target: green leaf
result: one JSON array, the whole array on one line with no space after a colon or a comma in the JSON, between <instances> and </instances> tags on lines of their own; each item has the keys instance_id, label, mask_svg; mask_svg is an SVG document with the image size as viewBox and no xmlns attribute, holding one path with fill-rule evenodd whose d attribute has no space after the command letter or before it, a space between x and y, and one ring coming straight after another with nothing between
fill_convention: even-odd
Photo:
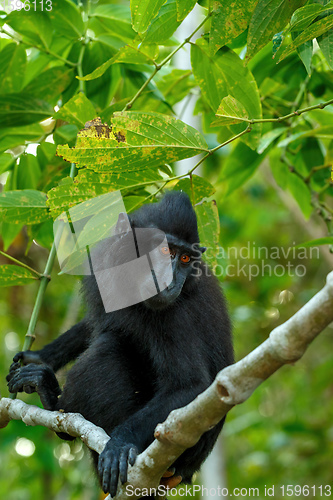
<instances>
[{"instance_id":1,"label":"green leaf","mask_svg":"<svg viewBox=\"0 0 333 500\"><path fill-rule=\"evenodd\" d=\"M317 41L322 52L330 68L333 69L333 30L331 27L331 29L321 35L317 37ZM326 4L325 7L331 5L331 1L330 4Z\"/></svg>"},{"instance_id":2,"label":"green leaf","mask_svg":"<svg viewBox=\"0 0 333 500\"><path fill-rule=\"evenodd\" d=\"M53 115L53 109L51 105L43 100L36 98L25 93L15 94L0 95L0 128L5 127L19 127L41 121Z\"/></svg>"},{"instance_id":3,"label":"green leaf","mask_svg":"<svg viewBox=\"0 0 333 500\"><path fill-rule=\"evenodd\" d=\"M167 3L162 6L158 15L151 23L147 31L144 41L148 43L154 42L160 44L162 44L168 40L173 34L181 23L182 22L177 20L177 7L176 0L168 0Z\"/></svg>"},{"instance_id":4,"label":"green leaf","mask_svg":"<svg viewBox=\"0 0 333 500\"><path fill-rule=\"evenodd\" d=\"M71 39L75 39L79 38L84 35L84 26L80 11L76 5L72 2L68 0L52 0L52 9L48 13L49 18L50 18L57 34L62 35L67 38Z\"/></svg>"},{"instance_id":5,"label":"green leaf","mask_svg":"<svg viewBox=\"0 0 333 500\"><path fill-rule=\"evenodd\" d=\"M273 148L269 154L269 163L275 180L278 185L284 190L286 190L288 186L288 182L290 174L289 169L285 162L281 162L281 151L277 148Z\"/></svg>"},{"instance_id":6,"label":"green leaf","mask_svg":"<svg viewBox=\"0 0 333 500\"><path fill-rule=\"evenodd\" d=\"M27 269L23 267L16 265L0 265L0 286L14 286L25 285L34 282L39 278Z\"/></svg>"},{"instance_id":7,"label":"green leaf","mask_svg":"<svg viewBox=\"0 0 333 500\"><path fill-rule=\"evenodd\" d=\"M0 53L0 59L1 63L0 68L0 94L3 94L19 92L22 88L25 76L26 60L26 53L24 47L15 43L7 44Z\"/></svg>"},{"instance_id":8,"label":"green leaf","mask_svg":"<svg viewBox=\"0 0 333 500\"><path fill-rule=\"evenodd\" d=\"M31 154L25 154L21 155L19 164L16 169L17 183L17 189L36 189L39 180L41 176L41 172L37 157Z\"/></svg>"},{"instance_id":9,"label":"green leaf","mask_svg":"<svg viewBox=\"0 0 333 500\"><path fill-rule=\"evenodd\" d=\"M177 119L157 113L131 112L124 112L115 114L111 128L97 120L87 129L81 131L78 136L76 147L71 149L66 146L58 146L57 153L68 161L76 163L79 168L85 166L97 172L123 172L146 168L148 162L150 169L165 164L193 156L203 152L207 152L207 144L201 135L193 128Z\"/></svg>"},{"instance_id":10,"label":"green leaf","mask_svg":"<svg viewBox=\"0 0 333 500\"><path fill-rule=\"evenodd\" d=\"M229 95L227 97L223 98L219 107L216 113L218 119L213 122L210 126L223 125L228 125L243 122L242 118L249 118L243 105L236 99Z\"/></svg>"},{"instance_id":11,"label":"green leaf","mask_svg":"<svg viewBox=\"0 0 333 500\"><path fill-rule=\"evenodd\" d=\"M77 126L75 125L67 124L69 125L63 125L57 128L53 134L53 137L55 144L63 144L67 143L68 144L76 138L78 131L79 131Z\"/></svg>"},{"instance_id":12,"label":"green leaf","mask_svg":"<svg viewBox=\"0 0 333 500\"><path fill-rule=\"evenodd\" d=\"M297 132L286 138L281 141L278 146L282 148L295 141L308 137L315 137L323 139L333 139L333 125L325 125L318 127L302 132Z\"/></svg>"},{"instance_id":13,"label":"green leaf","mask_svg":"<svg viewBox=\"0 0 333 500\"><path fill-rule=\"evenodd\" d=\"M312 40L308 40L308 41L296 48L298 55L303 63L307 72L310 77L311 75L311 63L313 52L313 42ZM299 32L291 32L292 40L294 40L298 36Z\"/></svg>"},{"instance_id":14,"label":"green leaf","mask_svg":"<svg viewBox=\"0 0 333 500\"><path fill-rule=\"evenodd\" d=\"M163 4L165 3L165 0L131 0L130 3L132 22L133 29L138 33L142 33L146 31L151 21L155 18Z\"/></svg>"},{"instance_id":15,"label":"green leaf","mask_svg":"<svg viewBox=\"0 0 333 500\"><path fill-rule=\"evenodd\" d=\"M259 142L257 150L258 154L260 154L264 152L276 138L281 136L284 132L288 130L286 127L279 127L271 130L262 136Z\"/></svg>"},{"instance_id":16,"label":"green leaf","mask_svg":"<svg viewBox=\"0 0 333 500\"><path fill-rule=\"evenodd\" d=\"M74 182L68 178L61 184L48 192L47 204L50 208L52 217L55 218L70 207L109 192L116 190L125 191L147 182L161 182L162 178L158 171L146 168L145 170L120 173L95 173L85 169L80 171L74 180Z\"/></svg>"},{"instance_id":17,"label":"green leaf","mask_svg":"<svg viewBox=\"0 0 333 500\"><path fill-rule=\"evenodd\" d=\"M247 62L251 58L272 39L274 34L283 30L289 21L293 12L304 4L307 0L259 0L255 8L249 27L247 42L248 47L246 57Z\"/></svg>"},{"instance_id":18,"label":"green leaf","mask_svg":"<svg viewBox=\"0 0 333 500\"><path fill-rule=\"evenodd\" d=\"M215 54L217 50L223 46L228 44L232 41L239 35L245 31L251 18L254 9L258 1L259 0L236 0L232 2L225 0L219 0L214 2L214 12L211 23L211 27L209 40L210 46L210 55Z\"/></svg>"},{"instance_id":19,"label":"green leaf","mask_svg":"<svg viewBox=\"0 0 333 500\"><path fill-rule=\"evenodd\" d=\"M301 209L306 219L310 217L313 209L311 203L311 194L307 186L302 179L295 174L291 173L288 180L288 186L294 198L297 202Z\"/></svg>"},{"instance_id":20,"label":"green leaf","mask_svg":"<svg viewBox=\"0 0 333 500\"><path fill-rule=\"evenodd\" d=\"M38 11L32 9L28 11L23 9L19 11L14 11L7 16L6 23L9 25L18 33L27 39L35 45L41 45L48 49L51 44L53 36L53 29L49 14L50 13Z\"/></svg>"},{"instance_id":21,"label":"green leaf","mask_svg":"<svg viewBox=\"0 0 333 500\"><path fill-rule=\"evenodd\" d=\"M216 202L214 201L204 202L194 207L197 217L200 243L207 248L206 252L204 254L204 258L213 272L217 263L217 256L219 249L219 239L220 227L219 216Z\"/></svg>"},{"instance_id":22,"label":"green leaf","mask_svg":"<svg viewBox=\"0 0 333 500\"><path fill-rule=\"evenodd\" d=\"M302 31L310 25L315 19L319 14L325 11L329 8L333 8L333 3L331 2L326 5L321 5L318 3L314 3L306 5L295 11L292 16L290 23L290 31Z\"/></svg>"},{"instance_id":23,"label":"green leaf","mask_svg":"<svg viewBox=\"0 0 333 500\"><path fill-rule=\"evenodd\" d=\"M6 128L0 129L0 152L6 151L7 149L11 149L20 145L24 145L27 140L32 142L36 141L43 136L44 133L42 127L38 124L34 124L27 126L20 127Z\"/></svg>"},{"instance_id":24,"label":"green leaf","mask_svg":"<svg viewBox=\"0 0 333 500\"><path fill-rule=\"evenodd\" d=\"M193 9L196 3L196 0L177 0L177 19L178 21L182 21Z\"/></svg>"},{"instance_id":25,"label":"green leaf","mask_svg":"<svg viewBox=\"0 0 333 500\"><path fill-rule=\"evenodd\" d=\"M98 78L104 74L110 66L116 63L146 64L154 64L154 61L158 54L157 46L143 46L141 43L139 48L133 45L128 44L127 46L121 47L117 54L104 63L98 67L92 72L88 74L83 77L78 77L79 80L90 81Z\"/></svg>"},{"instance_id":26,"label":"green leaf","mask_svg":"<svg viewBox=\"0 0 333 500\"><path fill-rule=\"evenodd\" d=\"M16 160L11 154L7 153L3 153L1 154L0 155L0 175L4 172L5 172L11 169L14 165L16 161Z\"/></svg>"},{"instance_id":27,"label":"green leaf","mask_svg":"<svg viewBox=\"0 0 333 500\"><path fill-rule=\"evenodd\" d=\"M207 181L203 178L194 174L191 178L181 179L173 188L178 191L183 191L188 194L191 200L192 206L202 202L205 198L209 198L211 196L215 193L215 188Z\"/></svg>"},{"instance_id":28,"label":"green leaf","mask_svg":"<svg viewBox=\"0 0 333 500\"><path fill-rule=\"evenodd\" d=\"M293 41L284 51L280 57L279 62L286 58L290 54L298 47L308 41L318 37L329 30L333 25L333 15L329 16L319 20L312 24L307 28L299 35Z\"/></svg>"},{"instance_id":29,"label":"green leaf","mask_svg":"<svg viewBox=\"0 0 333 500\"><path fill-rule=\"evenodd\" d=\"M82 93L78 93L71 98L59 111L54 114L54 118L63 120L75 125L79 127L83 127L86 122L96 117L96 111L93 105L89 99Z\"/></svg>"},{"instance_id":30,"label":"green leaf","mask_svg":"<svg viewBox=\"0 0 333 500\"><path fill-rule=\"evenodd\" d=\"M135 31L132 29L130 12L127 5L117 5L113 3L102 5L98 5L91 14L91 18L95 17L100 20L105 27L114 35L128 42L132 40L136 35Z\"/></svg>"},{"instance_id":31,"label":"green leaf","mask_svg":"<svg viewBox=\"0 0 333 500\"><path fill-rule=\"evenodd\" d=\"M254 174L258 167L264 159L264 155L259 155L257 152L253 151L243 143L239 142L227 159L224 165L218 180L221 184L221 181L225 186L225 196L227 196L242 185ZM247 161L243 161L245 157Z\"/></svg>"},{"instance_id":32,"label":"green leaf","mask_svg":"<svg viewBox=\"0 0 333 500\"><path fill-rule=\"evenodd\" d=\"M1 238L3 242L3 250L6 252L8 249L20 232L24 224L17 224L7 223L3 221L2 220L1 227Z\"/></svg>"},{"instance_id":33,"label":"green leaf","mask_svg":"<svg viewBox=\"0 0 333 500\"><path fill-rule=\"evenodd\" d=\"M4 221L16 224L24 223L25 224L35 224L48 219L49 215L46 203L46 194L39 191L31 190L23 190L19 191L7 191L0 194L0 217L2 217Z\"/></svg>"},{"instance_id":34,"label":"green leaf","mask_svg":"<svg viewBox=\"0 0 333 500\"><path fill-rule=\"evenodd\" d=\"M296 245L295 244L295 248L312 247L329 244L329 245L333 245L333 237L322 237L324 238L320 238L312 240Z\"/></svg>"},{"instance_id":35,"label":"green leaf","mask_svg":"<svg viewBox=\"0 0 333 500\"><path fill-rule=\"evenodd\" d=\"M261 104L258 90L255 79L248 68L244 67L243 62L234 52L226 47L222 48L214 57L210 57L207 52L208 48L207 43L203 40L197 40L196 44L192 44L191 49L191 61L194 75L204 97L215 113L218 109L223 98L229 95L242 105L250 119L261 118ZM256 148L261 132L261 124L254 124L251 133L244 136L244 140L252 149ZM244 130L244 124L230 125L232 133L237 134Z\"/></svg>"},{"instance_id":36,"label":"green leaf","mask_svg":"<svg viewBox=\"0 0 333 500\"><path fill-rule=\"evenodd\" d=\"M40 74L34 79L24 88L24 92L35 97L43 96L43 99L47 101L56 101L62 93L69 85L73 79L74 73L74 69L69 69L65 66L56 66L45 71Z\"/></svg>"}]
</instances>

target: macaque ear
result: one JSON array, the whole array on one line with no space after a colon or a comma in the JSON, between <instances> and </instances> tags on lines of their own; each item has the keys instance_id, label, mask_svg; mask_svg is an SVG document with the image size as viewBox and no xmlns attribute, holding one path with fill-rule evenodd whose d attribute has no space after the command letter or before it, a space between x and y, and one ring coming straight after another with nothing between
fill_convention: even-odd
<instances>
[{"instance_id":1,"label":"macaque ear","mask_svg":"<svg viewBox=\"0 0 333 500\"><path fill-rule=\"evenodd\" d=\"M203 255L204 251L205 253L207 249L207 247L200 247L199 249Z\"/></svg>"},{"instance_id":2,"label":"macaque ear","mask_svg":"<svg viewBox=\"0 0 333 500\"><path fill-rule=\"evenodd\" d=\"M121 212L118 217L118 220L116 224L115 230L115 234L128 233L130 230L131 232L131 226L129 218L127 214L123 212Z\"/></svg>"}]
</instances>

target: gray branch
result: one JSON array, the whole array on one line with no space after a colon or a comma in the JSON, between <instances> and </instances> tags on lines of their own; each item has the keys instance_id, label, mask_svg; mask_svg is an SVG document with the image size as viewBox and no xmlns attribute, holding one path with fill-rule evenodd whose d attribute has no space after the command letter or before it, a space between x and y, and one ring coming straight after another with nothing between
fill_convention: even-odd
<instances>
[{"instance_id":1,"label":"gray branch","mask_svg":"<svg viewBox=\"0 0 333 500\"><path fill-rule=\"evenodd\" d=\"M163 474L186 449L195 445L204 433L218 423L232 407L245 401L259 385L284 364L293 363L302 357L308 346L321 331L333 321L333 272L328 275L326 285L302 308L286 322L272 331L269 338L243 359L219 372L212 385L187 406L172 411L164 423L158 424L155 430L155 440L143 453L139 455L135 464L129 471L129 484L138 489L138 494L131 495L132 499L141 497L140 492L143 488L157 488ZM6 426L11 419L22 420L28 425L42 425L58 432L64 432L80 438L90 448L100 453L109 439L104 430L87 421L79 414L52 412L26 404L21 401L2 398L0 402L0 428ZM128 498L125 485L119 485L117 500Z\"/></svg>"}]
</instances>

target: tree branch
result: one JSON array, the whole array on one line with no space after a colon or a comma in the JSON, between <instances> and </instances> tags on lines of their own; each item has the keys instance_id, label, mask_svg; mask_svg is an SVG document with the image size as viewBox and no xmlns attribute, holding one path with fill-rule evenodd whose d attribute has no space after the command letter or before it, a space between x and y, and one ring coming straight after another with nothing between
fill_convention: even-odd
<instances>
[{"instance_id":1,"label":"tree branch","mask_svg":"<svg viewBox=\"0 0 333 500\"><path fill-rule=\"evenodd\" d=\"M157 488L162 475L183 452L197 443L202 434L218 423L232 407L245 401L259 385L284 364L293 363L302 357L308 346L323 329L333 321L333 272L331 272L323 289L319 292L289 320L272 331L269 338L243 359L219 372L212 385L187 406L172 411L164 423L159 424L155 431L155 441L138 457L135 465L130 468L128 478L131 485L135 488ZM28 405L21 401L2 398L0 402L0 428L5 426L13 419L21 419L28 425L43 425L55 431L61 431L79 437L89 447L100 454L109 438L105 431L88 422L80 414L67 414L60 412L52 412ZM120 485L116 499L121 500L129 497L126 493L126 485ZM130 496L134 498L141 498L139 493Z\"/></svg>"}]
</instances>

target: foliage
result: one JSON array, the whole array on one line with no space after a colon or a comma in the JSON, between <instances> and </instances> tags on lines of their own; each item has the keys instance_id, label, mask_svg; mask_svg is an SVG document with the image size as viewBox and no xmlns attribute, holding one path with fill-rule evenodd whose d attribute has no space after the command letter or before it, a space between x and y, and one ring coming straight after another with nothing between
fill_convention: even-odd
<instances>
[{"instance_id":1,"label":"foliage","mask_svg":"<svg viewBox=\"0 0 333 500\"><path fill-rule=\"evenodd\" d=\"M254 241L263 246L290 246L308 241L308 245L332 245L332 232L333 82L333 3L326 0L236 0L231 3L223 0L196 2L192 0L138 1L107 0L76 2L69 0L34 2L26 0L21 10L0 10L0 181L4 187L0 195L0 217L3 248L9 254L0 267L0 285L16 287L3 289L6 300L0 303L11 319L3 322L3 329L23 330L29 318L14 311L19 297L31 307L37 279L45 287L53 264L54 250L50 254L46 273L35 271L45 260L44 248L52 250L53 220L69 207L114 190L121 190L128 211L153 200L165 189L182 189L188 193L197 213L202 244L208 247L206 258L222 279L226 273L226 265L234 260L222 254L220 245L241 248ZM320 280L327 270L325 261L307 261L308 275L301 280L286 273L279 277L260 275L254 281L240 274L233 278L228 277L225 286L235 314L236 331L249 330L251 348L266 335L275 319L268 320L268 312L279 308L272 298L278 291L294 288L294 294L304 292L296 304L305 303L313 280ZM283 463L292 464L304 451L299 441L300 432L313 444L313 450L320 449L325 459L323 435L314 437L317 422L329 427L329 418L319 408L316 418L306 417L304 426L291 429L292 411L282 417L272 415L272 428L261 429L257 420L247 446L232 436L233 449L241 449L244 465L243 483L252 486L250 475L264 484L266 476L259 473L258 456L251 462L248 456L260 448L265 435L273 434L265 450L265 466L279 472L279 480L283 481ZM46 296L40 317L47 321L53 318L55 335L66 306L61 284L73 278L62 276L53 280L50 289L52 308ZM195 102L194 114L200 116L195 129L179 116L191 102ZM291 382L281 400L299 396L301 381L291 375ZM273 385L269 397L258 395L248 405L270 405L263 400L276 401L278 388ZM175 54L187 52L190 58L189 68L179 68ZM312 477L327 481L333 478L324 464ZM189 169L180 174L174 162L194 158ZM194 10L190 32L176 31ZM324 382L313 383L310 399L314 400L323 389ZM296 448L288 448L287 459L278 452L288 442L297 442ZM329 340L321 352L325 359L320 380L324 380ZM230 465L231 480L238 487L235 466ZM26 494L15 491L12 498L31 498ZM283 305L285 317L291 312L293 305ZM8 350L1 366L8 366L10 354ZM236 341L238 353L244 352L244 345ZM43 498L34 484L30 492ZM288 211L282 207L278 197L287 202ZM52 471L54 455L46 459ZM269 452L274 448L277 458L269 459ZM283 265L287 259L280 256L275 261ZM238 458L229 451L231 465ZM305 467L303 479L312 475ZM250 261L255 265L261 260L256 256ZM7 446L15 438L8 434ZM79 488L72 498L81 497ZM319 231L303 230L315 226ZM283 432L274 431L281 424Z\"/></svg>"}]
</instances>

